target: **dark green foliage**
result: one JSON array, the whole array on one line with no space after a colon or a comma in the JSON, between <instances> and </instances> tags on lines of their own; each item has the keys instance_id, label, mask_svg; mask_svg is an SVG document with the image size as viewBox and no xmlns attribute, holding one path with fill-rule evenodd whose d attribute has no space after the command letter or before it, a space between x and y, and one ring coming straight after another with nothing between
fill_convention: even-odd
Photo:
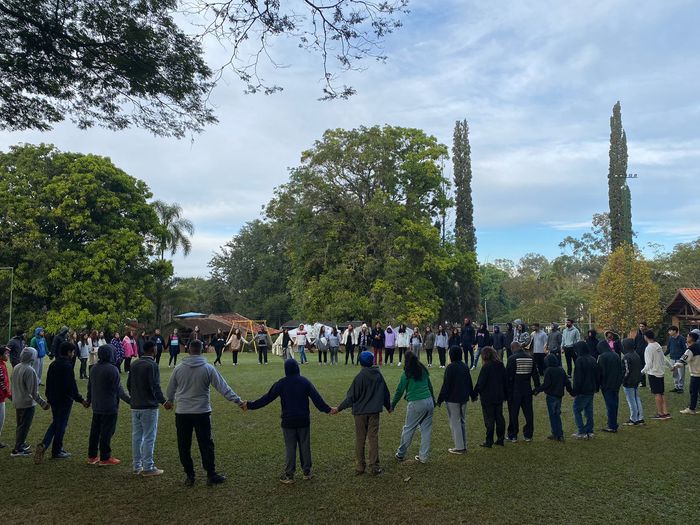
<instances>
[{"instance_id":1,"label":"dark green foliage","mask_svg":"<svg viewBox=\"0 0 700 525\"><path fill-rule=\"evenodd\" d=\"M611 249L614 250L623 245L632 245L633 239L631 216L631 197L626 178L628 158L626 134L622 128L621 108L619 100L613 108L613 114L610 120L611 131L610 138L608 185Z\"/></svg>"}]
</instances>

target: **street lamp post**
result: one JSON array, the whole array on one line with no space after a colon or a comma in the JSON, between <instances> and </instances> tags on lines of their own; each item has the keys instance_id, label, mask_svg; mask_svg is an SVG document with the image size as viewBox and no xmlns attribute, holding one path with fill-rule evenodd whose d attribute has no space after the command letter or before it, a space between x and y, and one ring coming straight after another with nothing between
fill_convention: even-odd
<instances>
[{"instance_id":1,"label":"street lamp post","mask_svg":"<svg viewBox=\"0 0 700 525\"><path fill-rule=\"evenodd\" d=\"M0 270L10 271L10 289L9 312L8 335L8 342L11 338L12 320L13 296L13 285L14 271L14 267L0 267Z\"/></svg>"}]
</instances>

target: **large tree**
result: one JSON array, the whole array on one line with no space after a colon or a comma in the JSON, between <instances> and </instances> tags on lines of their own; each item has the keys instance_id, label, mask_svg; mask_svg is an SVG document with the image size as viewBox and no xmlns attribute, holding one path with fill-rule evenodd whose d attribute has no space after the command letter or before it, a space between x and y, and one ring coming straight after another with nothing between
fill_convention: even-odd
<instances>
[{"instance_id":1,"label":"large tree","mask_svg":"<svg viewBox=\"0 0 700 525\"><path fill-rule=\"evenodd\" d=\"M626 134L622 126L621 109L619 100L613 108L613 113L610 119L611 132L610 137L608 187L611 249L614 250L623 245L632 245L633 239L631 215L631 196L627 181L627 173L628 155Z\"/></svg>"},{"instance_id":2,"label":"large tree","mask_svg":"<svg viewBox=\"0 0 700 525\"><path fill-rule=\"evenodd\" d=\"M128 175L103 157L60 152L50 145L12 147L9 152L0 153L0 266L15 266L15 324L27 329L40 323L53 331L64 323L79 329L83 327L105 328L118 326L127 319L143 319L151 313L152 303L148 298L153 290L152 266L149 260L149 248L144 240L156 234L159 226L155 212L146 200L152 195L145 183Z\"/></svg>"},{"instance_id":3,"label":"large tree","mask_svg":"<svg viewBox=\"0 0 700 525\"><path fill-rule=\"evenodd\" d=\"M357 63L365 58L384 58L381 49L384 38L401 25L400 16L406 13L407 0L370 1L364 0L310 0L302 2L245 0L218 2L203 0L113 0L100 2L89 0L1 0L0 5L0 130L48 129L68 117L84 129L99 124L114 130L136 125L160 135L181 137L189 132L197 132L216 120L208 100L211 89L226 68L231 68L250 92L261 91L271 93L282 88L263 81L258 74L260 59L266 57L276 66L269 46L278 36L298 39L298 47L321 55L324 98L347 97L354 93L353 87L337 85L337 71L359 68ZM205 61L202 43L214 39L229 57L223 63L210 65Z\"/></svg>"}]
</instances>

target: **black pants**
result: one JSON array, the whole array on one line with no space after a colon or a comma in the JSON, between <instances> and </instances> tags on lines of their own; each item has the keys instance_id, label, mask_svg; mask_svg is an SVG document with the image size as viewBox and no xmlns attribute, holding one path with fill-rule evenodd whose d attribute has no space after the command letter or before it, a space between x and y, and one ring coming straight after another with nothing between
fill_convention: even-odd
<instances>
[{"instance_id":1,"label":"black pants","mask_svg":"<svg viewBox=\"0 0 700 525\"><path fill-rule=\"evenodd\" d=\"M50 444L52 447L52 456L54 457L63 451L63 442L67 427L71 411L72 405L68 405L66 406L51 406L52 416L52 422L47 430L43 440L43 444L47 449Z\"/></svg>"},{"instance_id":2,"label":"black pants","mask_svg":"<svg viewBox=\"0 0 700 525\"><path fill-rule=\"evenodd\" d=\"M484 422L486 430L486 437L485 442L491 446L494 442L494 426L498 444L503 443L505 435L505 420L503 414L503 403L499 403L495 404L482 402L482 410Z\"/></svg>"},{"instance_id":3,"label":"black pants","mask_svg":"<svg viewBox=\"0 0 700 525\"><path fill-rule=\"evenodd\" d=\"M177 361L178 353L176 350L175 352L171 351L170 354L168 366L172 365L176 365Z\"/></svg>"},{"instance_id":4,"label":"black pants","mask_svg":"<svg viewBox=\"0 0 700 525\"><path fill-rule=\"evenodd\" d=\"M566 360L567 368L567 375L572 378L573 369L577 356L574 347L564 347L564 351Z\"/></svg>"},{"instance_id":5,"label":"black pants","mask_svg":"<svg viewBox=\"0 0 700 525\"><path fill-rule=\"evenodd\" d=\"M440 366L444 367L446 363L446 350L445 348L437 347L438 354Z\"/></svg>"},{"instance_id":6,"label":"black pants","mask_svg":"<svg viewBox=\"0 0 700 525\"><path fill-rule=\"evenodd\" d=\"M354 363L354 345L350 344L346 344L345 355L345 363L347 366L348 362L348 358L350 358L353 365Z\"/></svg>"},{"instance_id":7,"label":"black pants","mask_svg":"<svg viewBox=\"0 0 700 525\"><path fill-rule=\"evenodd\" d=\"M296 452L298 446L299 452L299 457L304 475L310 474L312 466L310 436L310 426L299 428L282 428L285 445L286 457L285 474L288 476L293 476L296 469Z\"/></svg>"},{"instance_id":8,"label":"black pants","mask_svg":"<svg viewBox=\"0 0 700 525\"><path fill-rule=\"evenodd\" d=\"M404 358L404 352L405 354L408 350L408 348L403 347L399 347L399 354L398 361L399 363L403 362Z\"/></svg>"},{"instance_id":9,"label":"black pants","mask_svg":"<svg viewBox=\"0 0 700 525\"><path fill-rule=\"evenodd\" d=\"M159 364L163 350L163 348L159 346L158 348L157 346L157 350L155 359L157 364Z\"/></svg>"},{"instance_id":10,"label":"black pants","mask_svg":"<svg viewBox=\"0 0 700 525\"><path fill-rule=\"evenodd\" d=\"M125 357L124 362L124 371L128 373L130 370L130 366L132 358L130 357Z\"/></svg>"},{"instance_id":11,"label":"black pants","mask_svg":"<svg viewBox=\"0 0 700 525\"><path fill-rule=\"evenodd\" d=\"M318 353L318 360L319 364L323 362L323 363L327 363L327 356L328 352L324 350L324 351L319 350Z\"/></svg>"},{"instance_id":12,"label":"black pants","mask_svg":"<svg viewBox=\"0 0 700 525\"><path fill-rule=\"evenodd\" d=\"M80 366L80 379L87 379L87 358L80 358L81 365Z\"/></svg>"},{"instance_id":13,"label":"black pants","mask_svg":"<svg viewBox=\"0 0 700 525\"><path fill-rule=\"evenodd\" d=\"M696 410L697 406L698 398L700 391L700 377L690 376L690 382L689 387L690 397L689 408L692 410Z\"/></svg>"},{"instance_id":14,"label":"black pants","mask_svg":"<svg viewBox=\"0 0 700 525\"><path fill-rule=\"evenodd\" d=\"M202 460L202 465L208 476L210 477L216 474L215 465L215 451L211 425L211 412L199 414L176 414L176 428L179 456L182 465L187 476L193 478L195 474L191 452L192 440L192 431L195 433Z\"/></svg>"},{"instance_id":15,"label":"black pants","mask_svg":"<svg viewBox=\"0 0 700 525\"><path fill-rule=\"evenodd\" d=\"M105 461L109 459L111 455L111 440L116 428L117 418L118 414L97 414L93 413L89 438L88 457L91 458L97 457L99 444L99 454L100 460Z\"/></svg>"},{"instance_id":16,"label":"black pants","mask_svg":"<svg viewBox=\"0 0 700 525\"><path fill-rule=\"evenodd\" d=\"M640 358L642 367L646 366L645 365L644 350L638 350L636 351ZM646 387L647 385L647 381L646 374L641 374L640 386L642 387Z\"/></svg>"},{"instance_id":17,"label":"black pants","mask_svg":"<svg viewBox=\"0 0 700 525\"><path fill-rule=\"evenodd\" d=\"M523 432L525 439L531 439L534 432L534 422L532 398L532 394L528 392L524 393L514 392L511 396L508 403L509 415L508 436L511 438L517 438L519 430L519 415L521 408L525 419L525 425L523 428Z\"/></svg>"},{"instance_id":18,"label":"black pants","mask_svg":"<svg viewBox=\"0 0 700 525\"><path fill-rule=\"evenodd\" d=\"M259 362L260 364L269 362L268 361L267 357L268 351L268 350L267 346L258 346L258 354Z\"/></svg>"},{"instance_id":19,"label":"black pants","mask_svg":"<svg viewBox=\"0 0 700 525\"><path fill-rule=\"evenodd\" d=\"M16 435L14 451L18 451L21 450L22 446L26 441L34 416L36 407L32 405L32 407L20 409L16 409L16 416L17 422L16 431Z\"/></svg>"},{"instance_id":20,"label":"black pants","mask_svg":"<svg viewBox=\"0 0 700 525\"><path fill-rule=\"evenodd\" d=\"M541 377L544 373L545 367L545 354L543 353L533 353L532 356L533 354L534 363Z\"/></svg>"},{"instance_id":21,"label":"black pants","mask_svg":"<svg viewBox=\"0 0 700 525\"><path fill-rule=\"evenodd\" d=\"M433 359L433 350L432 348L430 349L425 349L426 355L427 364L432 365Z\"/></svg>"},{"instance_id":22,"label":"black pants","mask_svg":"<svg viewBox=\"0 0 700 525\"><path fill-rule=\"evenodd\" d=\"M393 364L394 360L393 357L394 359L395 348L386 348L385 351L385 364Z\"/></svg>"},{"instance_id":23,"label":"black pants","mask_svg":"<svg viewBox=\"0 0 700 525\"><path fill-rule=\"evenodd\" d=\"M215 346L216 358L213 364L219 363L220 365L222 364L221 360L223 348L216 348Z\"/></svg>"},{"instance_id":24,"label":"black pants","mask_svg":"<svg viewBox=\"0 0 700 525\"><path fill-rule=\"evenodd\" d=\"M470 362L469 366L470 368L474 366L474 350L472 345L466 345L468 346L463 346L464 359L465 365L467 361L467 356L468 354L470 358Z\"/></svg>"},{"instance_id":25,"label":"black pants","mask_svg":"<svg viewBox=\"0 0 700 525\"><path fill-rule=\"evenodd\" d=\"M239 351L232 351L232 354L233 364L237 364L238 362L238 357Z\"/></svg>"}]
</instances>

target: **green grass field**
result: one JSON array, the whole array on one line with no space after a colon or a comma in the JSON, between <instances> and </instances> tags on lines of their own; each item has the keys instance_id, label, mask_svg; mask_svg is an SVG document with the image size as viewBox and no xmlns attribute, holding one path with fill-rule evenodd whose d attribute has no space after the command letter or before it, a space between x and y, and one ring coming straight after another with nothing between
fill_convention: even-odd
<instances>
[{"instance_id":1,"label":"green grass field","mask_svg":"<svg viewBox=\"0 0 700 525\"><path fill-rule=\"evenodd\" d=\"M382 414L380 433L380 453L385 472L381 477L354 476L354 428L350 410L333 417L314 411L312 417L312 446L315 480L303 481L298 470L296 484L284 486L277 480L283 469L283 445L279 423L279 401L261 410L244 413L216 393L212 394L217 468L228 476L227 484L207 488L195 444L192 450L199 476L196 488L185 488L177 453L173 412L162 411L156 448L156 464L166 472L161 478L134 477L130 469L130 409L123 403L113 445L113 454L124 461L121 466L100 468L86 465L90 411L75 404L64 445L75 457L65 461L46 460L38 466L30 459L10 457L8 448L0 453L1 514L3 523L323 523L335 522L396 523L697 523L700 507L700 416L681 416L677 411L687 405L687 395L668 394L673 420L652 422L641 428L622 427L616 436L597 432L595 439L581 443L570 438L563 444L546 441L549 430L544 395L535 398L535 440L487 450L477 446L485 436L479 403L468 406L469 453L459 457L446 453L452 444L444 407L435 412L430 463L425 465L407 461L399 465L394 459L407 406L403 400L394 414ZM222 373L242 399L253 399L267 391L271 383L283 374L282 361L274 356L268 366L258 366L251 354L244 354L240 365L234 369L227 352ZM301 369L332 407L342 400L357 367L320 367L314 361ZM34 449L50 421L50 412L38 411L28 440ZM13 442L15 420L13 406L7 401L8 416L1 441ZM572 399L566 396L563 409L566 435L573 433ZM386 367L382 370L393 395L401 371L398 367ZM596 395L596 431L605 425L602 395ZM653 401L647 389L641 389L646 416L653 414ZM433 367L430 374L437 392L442 382L442 370ZM164 391L171 371L161 363L162 382ZM622 394L620 422L630 415ZM410 452L417 453L418 433ZM81 391L86 392L86 381L79 381Z\"/></svg>"}]
</instances>

